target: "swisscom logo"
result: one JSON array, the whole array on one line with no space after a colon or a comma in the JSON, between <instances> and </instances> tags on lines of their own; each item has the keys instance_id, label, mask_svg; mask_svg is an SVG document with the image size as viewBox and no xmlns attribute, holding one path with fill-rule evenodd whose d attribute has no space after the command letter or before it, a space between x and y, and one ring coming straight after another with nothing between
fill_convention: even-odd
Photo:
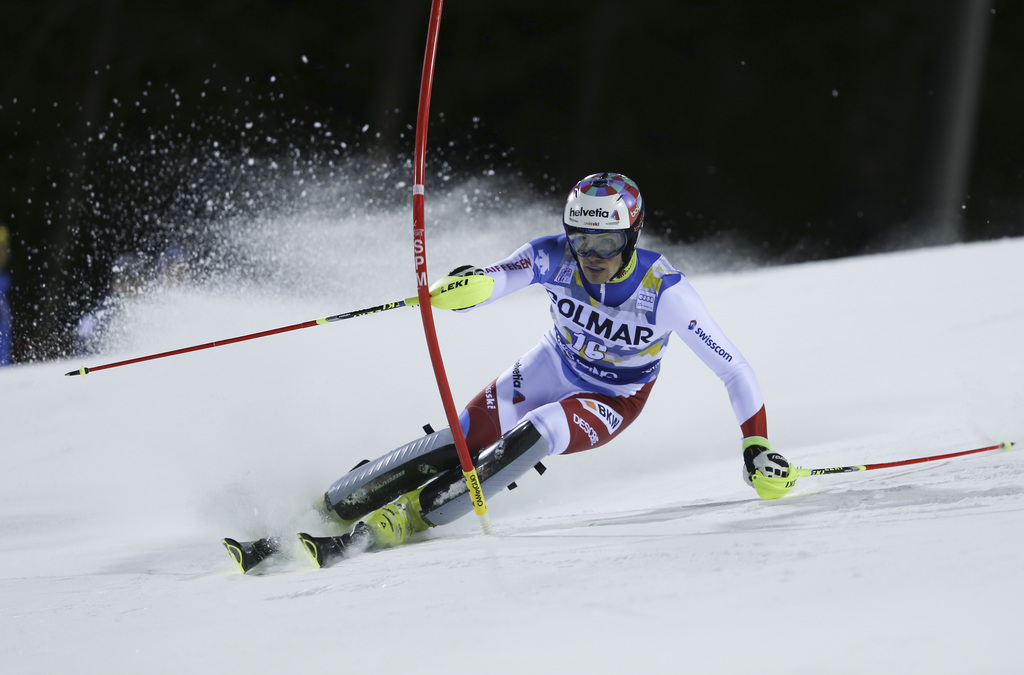
<instances>
[{"instance_id":1,"label":"swisscom logo","mask_svg":"<svg viewBox=\"0 0 1024 675\"><path fill-rule=\"evenodd\" d=\"M697 326L696 320L691 320L688 328L692 331L695 331L696 335L712 350L728 362L732 361L732 355L716 342L714 338Z\"/></svg>"}]
</instances>

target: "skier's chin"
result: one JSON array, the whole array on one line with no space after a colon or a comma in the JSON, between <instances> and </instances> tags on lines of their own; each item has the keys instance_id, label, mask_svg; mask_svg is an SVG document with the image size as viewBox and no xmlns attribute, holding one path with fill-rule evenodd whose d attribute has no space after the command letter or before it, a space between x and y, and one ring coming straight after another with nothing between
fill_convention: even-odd
<instances>
[{"instance_id":1,"label":"skier's chin","mask_svg":"<svg viewBox=\"0 0 1024 675\"><path fill-rule=\"evenodd\" d=\"M583 274L587 281L593 284L600 284L607 283L615 271L607 267L598 265L589 265L586 261L582 261L581 268Z\"/></svg>"}]
</instances>

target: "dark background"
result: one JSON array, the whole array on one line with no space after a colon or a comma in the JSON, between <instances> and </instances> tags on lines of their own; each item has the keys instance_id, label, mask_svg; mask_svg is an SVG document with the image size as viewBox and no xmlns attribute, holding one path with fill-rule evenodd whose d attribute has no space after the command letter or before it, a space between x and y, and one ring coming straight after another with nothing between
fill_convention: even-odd
<instances>
[{"instance_id":1,"label":"dark background","mask_svg":"<svg viewBox=\"0 0 1024 675\"><path fill-rule=\"evenodd\" d=\"M473 175L489 170L527 184L539 195L560 198L580 177L598 170L620 170L638 181L649 205L648 225L680 241L741 240L767 263L808 260L1023 233L1024 4L1016 0L819 0L800 2L684 1L587 2L447 0L444 10L431 111L430 170ZM12 229L16 360L63 356L70 348L69 325L103 293L115 257L126 251L156 251L188 223L201 224L282 203L300 176L327 184L355 161L409 173L429 0L279 1L6 0L0 9L0 218Z\"/></svg>"}]
</instances>

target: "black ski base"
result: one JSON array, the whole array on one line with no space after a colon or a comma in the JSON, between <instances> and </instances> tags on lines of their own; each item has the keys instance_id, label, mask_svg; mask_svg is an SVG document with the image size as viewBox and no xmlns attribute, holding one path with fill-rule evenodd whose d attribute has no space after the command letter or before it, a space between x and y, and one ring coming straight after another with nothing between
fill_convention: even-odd
<instances>
[{"instance_id":1,"label":"black ski base","mask_svg":"<svg viewBox=\"0 0 1024 675\"><path fill-rule=\"evenodd\" d=\"M243 574L247 572L267 558L276 553L280 550L280 541L274 537L266 537L254 541L240 542L234 539L228 538L221 539L223 544Z\"/></svg>"}]
</instances>

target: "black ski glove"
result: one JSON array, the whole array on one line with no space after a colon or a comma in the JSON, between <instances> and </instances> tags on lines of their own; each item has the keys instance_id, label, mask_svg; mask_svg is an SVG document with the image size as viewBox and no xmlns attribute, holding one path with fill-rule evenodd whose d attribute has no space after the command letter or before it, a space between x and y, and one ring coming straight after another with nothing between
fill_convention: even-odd
<instances>
[{"instance_id":1,"label":"black ski glove","mask_svg":"<svg viewBox=\"0 0 1024 675\"><path fill-rule=\"evenodd\" d=\"M462 265L449 272L447 276L454 277L459 277L483 275L485 274L483 269L474 265Z\"/></svg>"}]
</instances>

